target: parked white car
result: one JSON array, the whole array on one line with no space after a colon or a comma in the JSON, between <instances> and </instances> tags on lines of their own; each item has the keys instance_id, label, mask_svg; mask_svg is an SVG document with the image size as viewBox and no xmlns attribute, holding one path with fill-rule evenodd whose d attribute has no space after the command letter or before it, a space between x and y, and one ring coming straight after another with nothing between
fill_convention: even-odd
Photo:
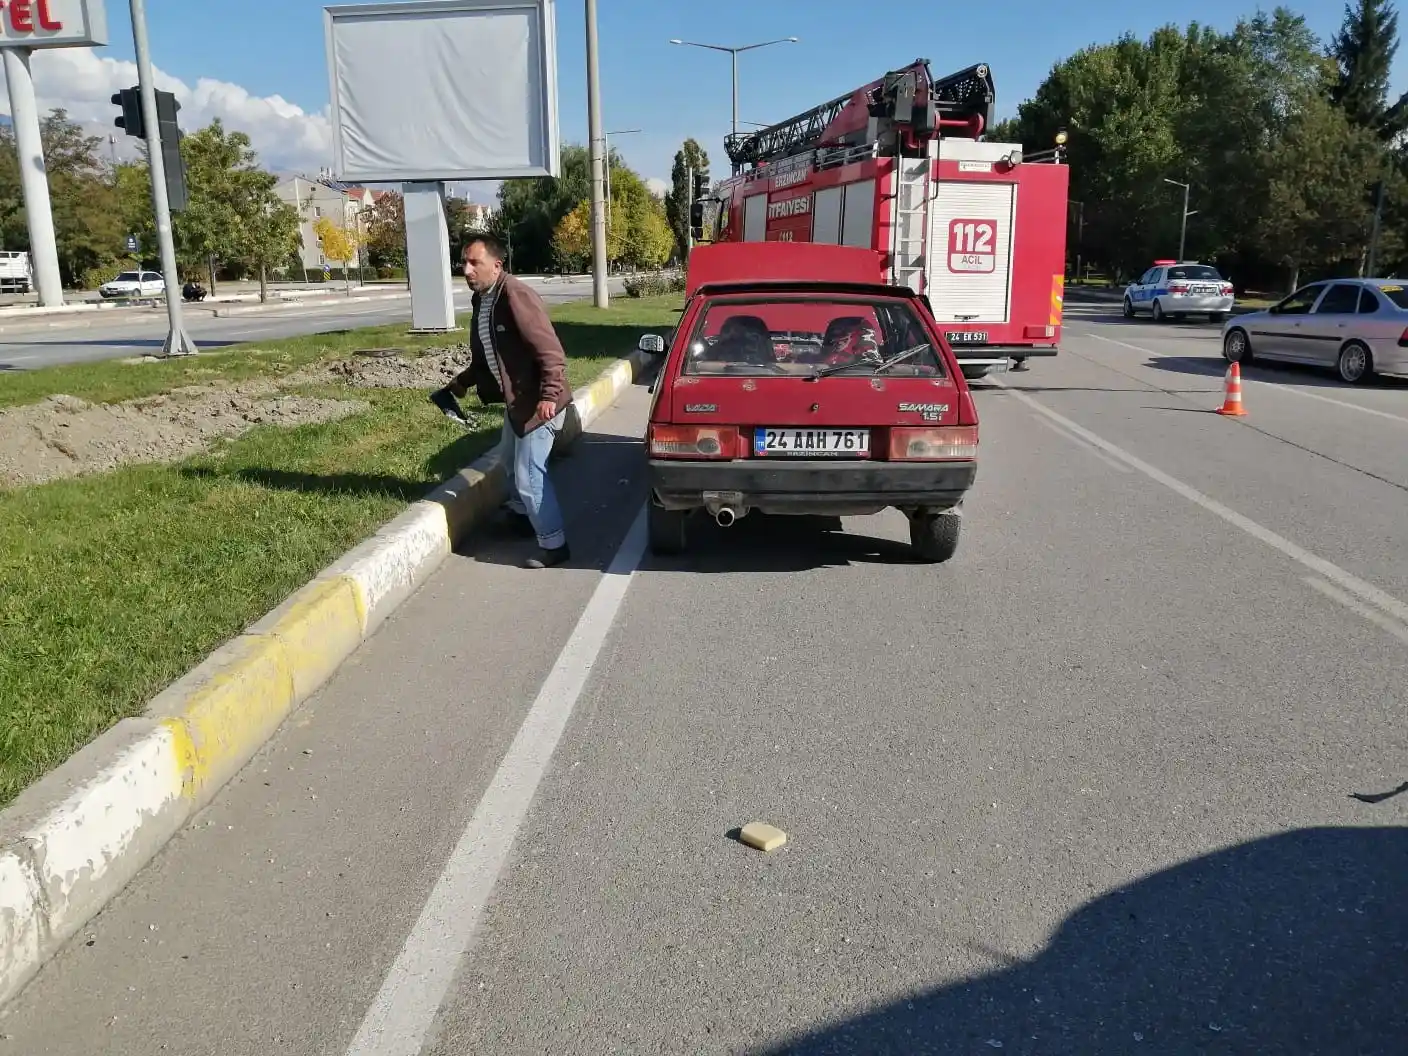
<instances>
[{"instance_id":1,"label":"parked white car","mask_svg":"<svg viewBox=\"0 0 1408 1056\"><path fill-rule=\"evenodd\" d=\"M99 294L103 299L124 298L146 298L163 296L165 289L164 279L160 273L148 271L132 271L119 273L113 280L99 287Z\"/></svg>"},{"instance_id":2,"label":"parked white car","mask_svg":"<svg viewBox=\"0 0 1408 1056\"><path fill-rule=\"evenodd\" d=\"M1360 383L1376 373L1408 374L1408 280L1380 279L1337 279L1309 283L1267 310L1236 316L1224 326L1223 342L1224 358L1246 366L1255 360L1273 360L1331 368L1347 383Z\"/></svg>"}]
</instances>

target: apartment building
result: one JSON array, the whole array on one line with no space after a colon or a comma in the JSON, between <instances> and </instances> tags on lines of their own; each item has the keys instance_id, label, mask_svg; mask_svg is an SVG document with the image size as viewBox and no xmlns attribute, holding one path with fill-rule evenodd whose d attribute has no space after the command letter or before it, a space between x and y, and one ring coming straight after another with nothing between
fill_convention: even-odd
<instances>
[{"instance_id":1,"label":"apartment building","mask_svg":"<svg viewBox=\"0 0 1408 1056\"><path fill-rule=\"evenodd\" d=\"M276 185L275 193L282 200L292 205L300 212L301 258L304 269L312 271L321 269L325 265L339 269L343 262L328 260L319 248L314 226L317 220L326 216L342 227L365 230L368 212L374 201L374 194L370 189L338 185L329 180L295 176Z\"/></svg>"}]
</instances>

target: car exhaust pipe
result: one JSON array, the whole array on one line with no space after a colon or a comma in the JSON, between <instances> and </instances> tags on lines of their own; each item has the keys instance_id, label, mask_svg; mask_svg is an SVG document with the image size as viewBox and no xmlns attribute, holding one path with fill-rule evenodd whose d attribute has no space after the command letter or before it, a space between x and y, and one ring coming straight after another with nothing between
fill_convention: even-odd
<instances>
[{"instance_id":1,"label":"car exhaust pipe","mask_svg":"<svg viewBox=\"0 0 1408 1056\"><path fill-rule=\"evenodd\" d=\"M738 518L736 512L732 507L724 506L719 508L715 515L716 523L721 527L727 528L733 525Z\"/></svg>"}]
</instances>

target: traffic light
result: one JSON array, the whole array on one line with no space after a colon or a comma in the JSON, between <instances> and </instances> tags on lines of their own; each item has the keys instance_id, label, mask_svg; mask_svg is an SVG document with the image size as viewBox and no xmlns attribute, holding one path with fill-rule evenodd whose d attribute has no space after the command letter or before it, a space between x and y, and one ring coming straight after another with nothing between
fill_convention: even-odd
<instances>
[{"instance_id":1,"label":"traffic light","mask_svg":"<svg viewBox=\"0 0 1408 1056\"><path fill-rule=\"evenodd\" d=\"M159 136L162 154L169 207L172 212L184 211L188 203L188 193L184 163L180 149L181 134L176 116L181 106L172 93L156 91L156 102Z\"/></svg>"},{"instance_id":2,"label":"traffic light","mask_svg":"<svg viewBox=\"0 0 1408 1056\"><path fill-rule=\"evenodd\" d=\"M692 200L697 200L703 197L708 192L709 177L707 172L695 172L693 178L694 184L692 188Z\"/></svg>"},{"instance_id":3,"label":"traffic light","mask_svg":"<svg viewBox=\"0 0 1408 1056\"><path fill-rule=\"evenodd\" d=\"M136 87L121 90L111 96L111 103L119 107L123 115L115 119L115 127L123 130L129 135L141 138L146 136L139 91Z\"/></svg>"}]
</instances>

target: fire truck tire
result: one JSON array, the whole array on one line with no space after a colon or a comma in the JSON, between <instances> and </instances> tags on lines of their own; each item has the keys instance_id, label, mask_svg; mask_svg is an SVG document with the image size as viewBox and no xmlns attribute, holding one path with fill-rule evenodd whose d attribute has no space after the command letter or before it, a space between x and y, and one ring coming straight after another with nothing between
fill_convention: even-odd
<instances>
[{"instance_id":1,"label":"fire truck tire","mask_svg":"<svg viewBox=\"0 0 1408 1056\"><path fill-rule=\"evenodd\" d=\"M1132 319L1136 315L1131 301L1129 297L1125 297L1123 301L1122 312L1125 319Z\"/></svg>"},{"instance_id":2,"label":"fire truck tire","mask_svg":"<svg viewBox=\"0 0 1408 1056\"><path fill-rule=\"evenodd\" d=\"M647 505L647 523L648 545L651 553L666 556L681 554L687 547L687 523L689 511L681 510L669 510L657 505L652 501Z\"/></svg>"},{"instance_id":3,"label":"fire truck tire","mask_svg":"<svg viewBox=\"0 0 1408 1056\"><path fill-rule=\"evenodd\" d=\"M1166 321L1167 317L1163 309L1160 301L1156 299L1153 303L1152 310L1152 318L1155 323L1162 323Z\"/></svg>"},{"instance_id":4,"label":"fire truck tire","mask_svg":"<svg viewBox=\"0 0 1408 1056\"><path fill-rule=\"evenodd\" d=\"M910 530L911 546L917 558L924 563L942 563L952 558L956 552L960 538L962 517L957 509L938 513L927 511L918 511L910 516Z\"/></svg>"}]
</instances>

